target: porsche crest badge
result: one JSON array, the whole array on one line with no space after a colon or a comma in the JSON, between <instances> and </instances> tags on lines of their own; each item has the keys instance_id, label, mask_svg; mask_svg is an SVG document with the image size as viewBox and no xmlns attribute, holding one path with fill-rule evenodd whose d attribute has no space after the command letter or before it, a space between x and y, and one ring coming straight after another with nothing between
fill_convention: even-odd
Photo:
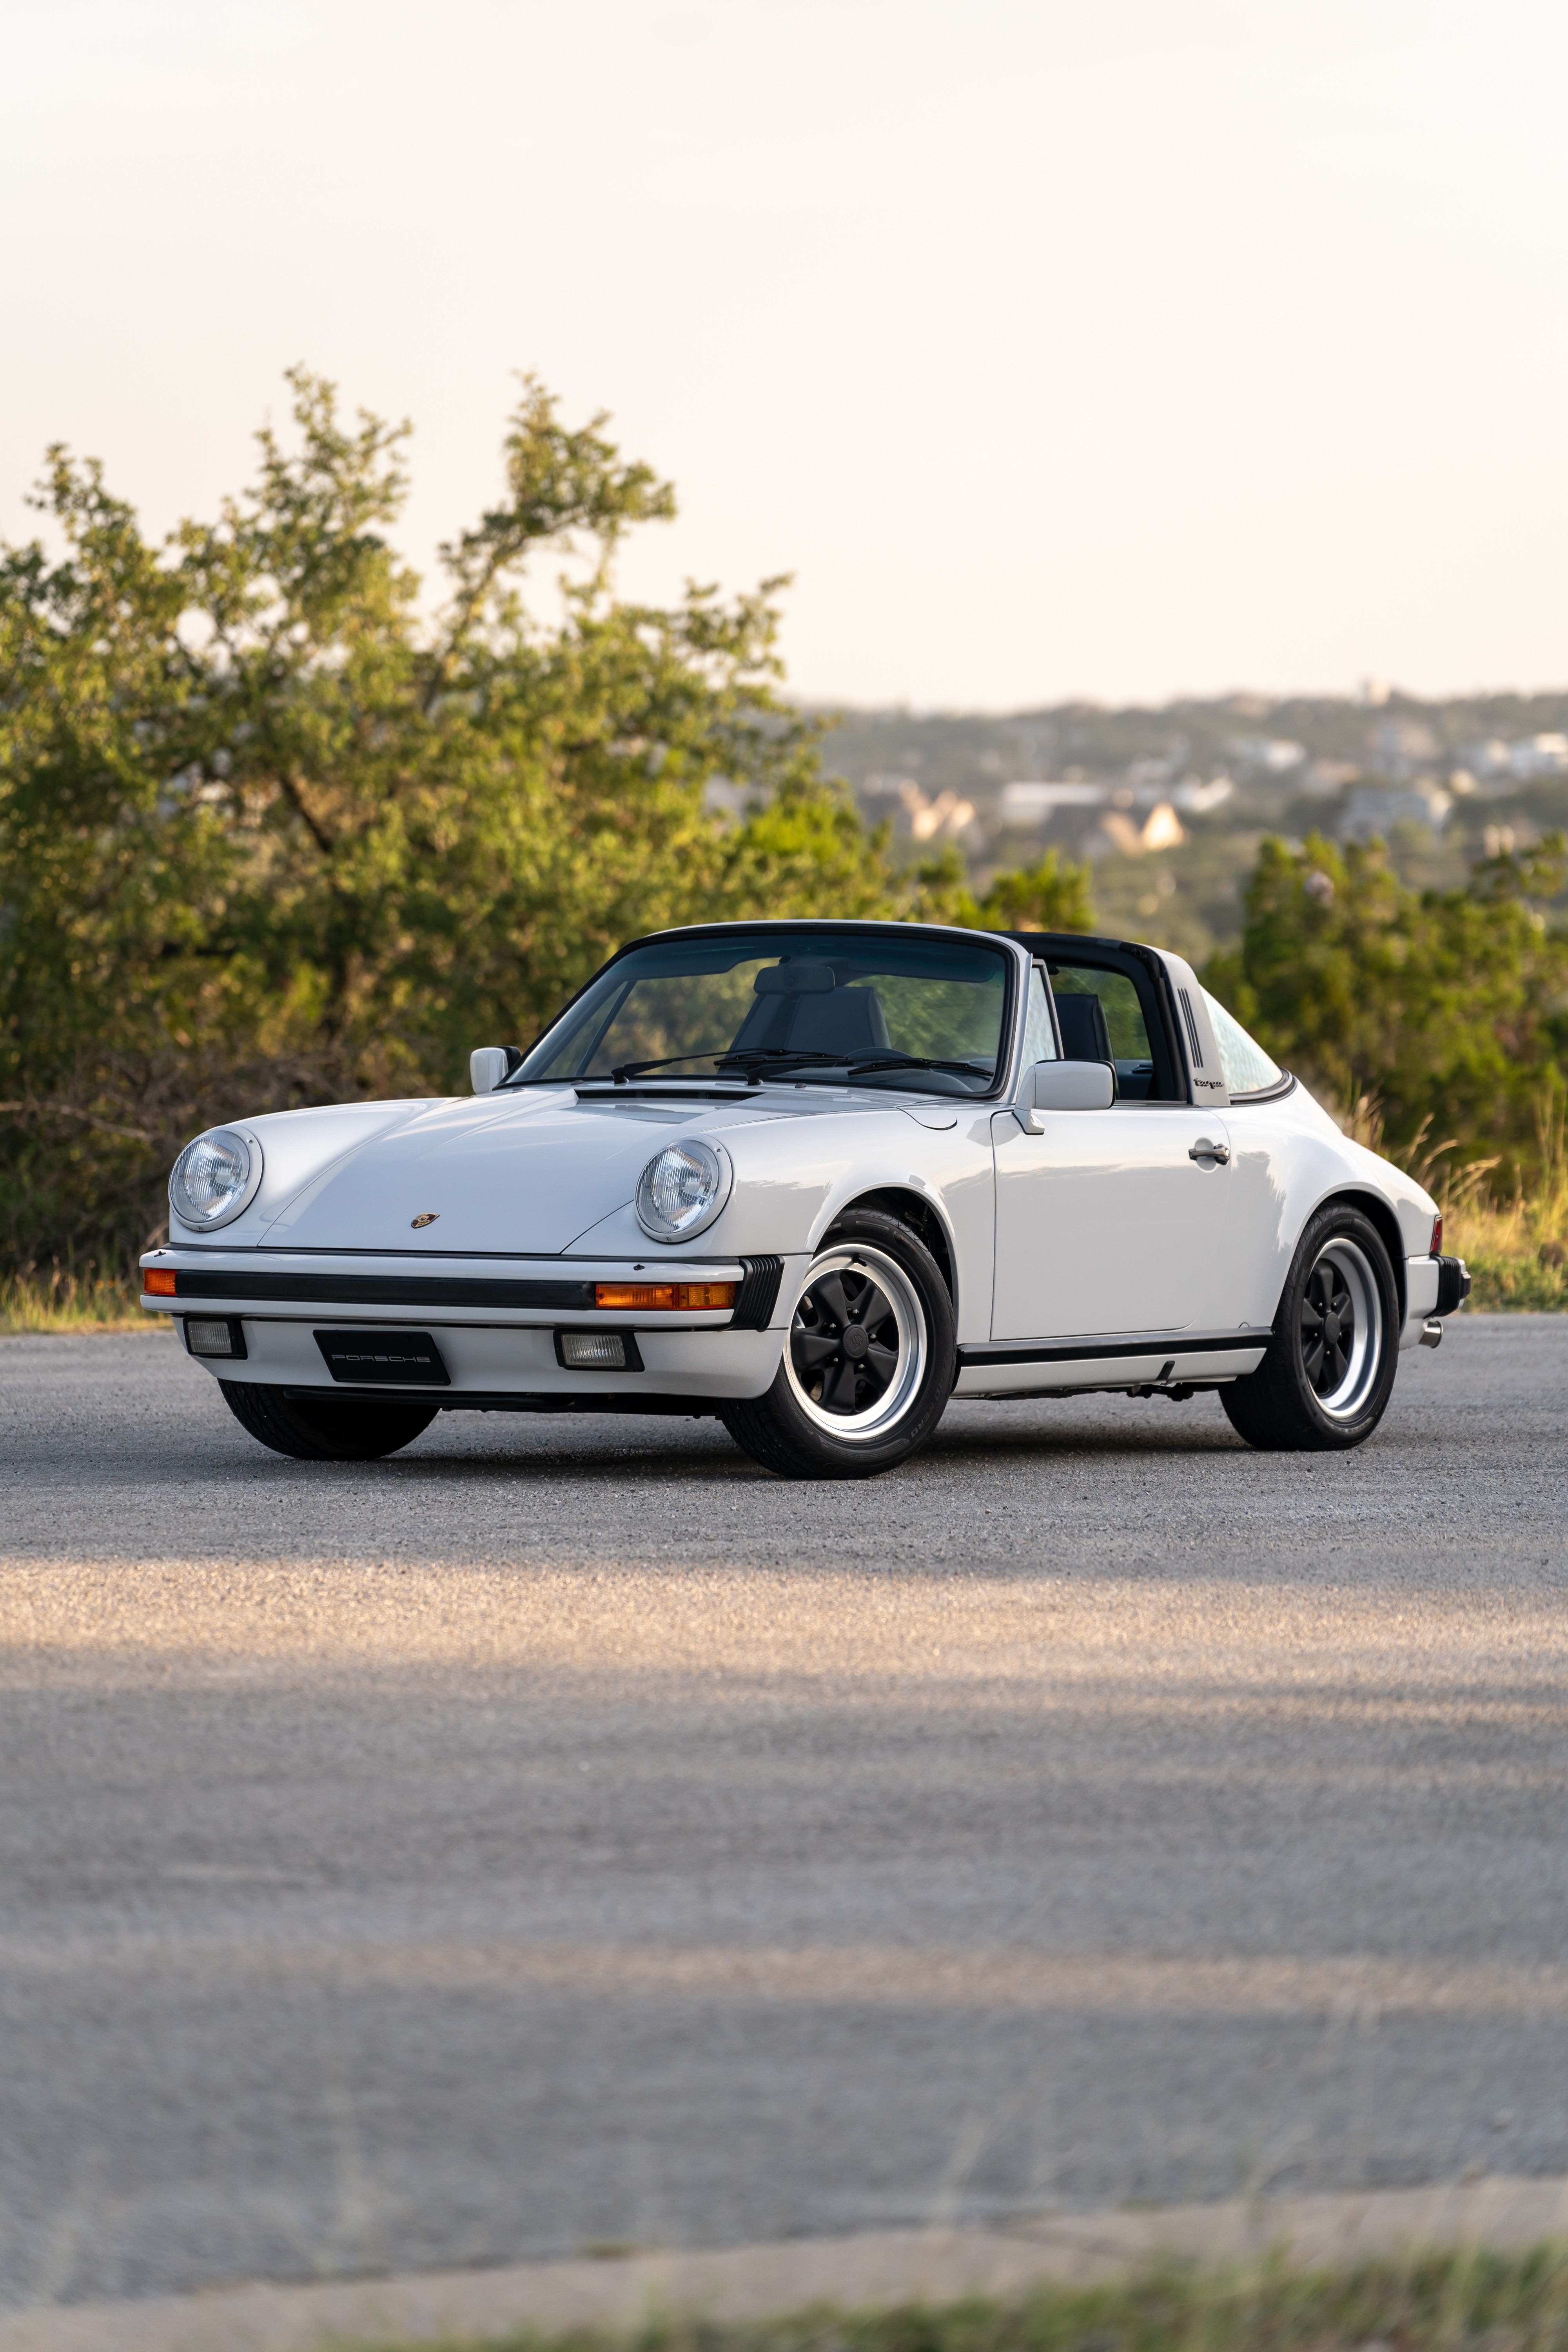
<instances>
[{"instance_id":1,"label":"porsche crest badge","mask_svg":"<svg viewBox=\"0 0 1568 2352\"><path fill-rule=\"evenodd\" d=\"M417 1230L425 1228L437 1221L439 1213L434 1212L426 1212L415 1216L411 1221L411 1229Z\"/></svg>"}]
</instances>

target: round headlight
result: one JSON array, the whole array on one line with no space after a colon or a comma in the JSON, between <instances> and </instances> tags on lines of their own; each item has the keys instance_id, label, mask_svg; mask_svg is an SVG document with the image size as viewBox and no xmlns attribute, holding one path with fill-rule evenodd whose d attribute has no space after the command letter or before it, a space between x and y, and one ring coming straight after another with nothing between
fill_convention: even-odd
<instances>
[{"instance_id":1,"label":"round headlight","mask_svg":"<svg viewBox=\"0 0 1568 2352\"><path fill-rule=\"evenodd\" d=\"M262 1163L259 1146L234 1129L219 1129L204 1134L186 1146L176 1161L169 1184L170 1202L178 1219L190 1227L211 1228L228 1222L247 1205L259 1182Z\"/></svg>"},{"instance_id":2,"label":"round headlight","mask_svg":"<svg viewBox=\"0 0 1568 2352\"><path fill-rule=\"evenodd\" d=\"M721 1146L697 1140L667 1146L647 1164L638 1181L636 1204L639 1223L650 1236L664 1243L684 1240L702 1231L715 1220L726 1203L733 1179L729 1155Z\"/></svg>"}]
</instances>

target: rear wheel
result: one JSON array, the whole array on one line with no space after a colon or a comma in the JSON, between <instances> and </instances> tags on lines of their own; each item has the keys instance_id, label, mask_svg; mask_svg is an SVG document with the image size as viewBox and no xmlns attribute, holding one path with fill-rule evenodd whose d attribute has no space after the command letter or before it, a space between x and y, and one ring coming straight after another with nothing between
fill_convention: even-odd
<instances>
[{"instance_id":1,"label":"rear wheel","mask_svg":"<svg viewBox=\"0 0 1568 2352\"><path fill-rule=\"evenodd\" d=\"M247 1432L274 1451L304 1460L357 1461L382 1458L412 1443L435 1419L437 1406L405 1399L364 1401L323 1397L320 1402L289 1397L278 1386L220 1381L219 1385L228 1407Z\"/></svg>"},{"instance_id":2,"label":"rear wheel","mask_svg":"<svg viewBox=\"0 0 1568 2352\"><path fill-rule=\"evenodd\" d=\"M955 1329L952 1300L935 1259L908 1226L879 1211L855 1213L834 1230L812 1263L795 1309L784 1357L773 1385L762 1398L725 1405L722 1417L732 1437L756 1462L780 1475L803 1479L870 1475L905 1460L931 1433L947 1402L955 1373Z\"/></svg>"},{"instance_id":3,"label":"rear wheel","mask_svg":"<svg viewBox=\"0 0 1568 2352\"><path fill-rule=\"evenodd\" d=\"M1256 1372L1219 1390L1222 1404L1232 1424L1249 1444L1263 1450L1345 1450L1363 1443L1376 1429L1386 1407L1396 1370L1399 1319L1394 1268L1380 1234L1365 1215L1353 1208L1329 1206L1309 1223L1281 1297L1275 1331L1263 1362Z\"/></svg>"}]
</instances>

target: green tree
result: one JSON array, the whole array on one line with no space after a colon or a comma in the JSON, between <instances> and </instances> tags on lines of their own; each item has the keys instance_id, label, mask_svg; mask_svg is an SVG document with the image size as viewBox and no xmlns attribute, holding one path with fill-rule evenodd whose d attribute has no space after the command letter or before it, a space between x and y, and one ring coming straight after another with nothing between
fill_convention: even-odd
<instances>
[{"instance_id":1,"label":"green tree","mask_svg":"<svg viewBox=\"0 0 1568 2352\"><path fill-rule=\"evenodd\" d=\"M815 729L777 697L776 581L731 602L698 586L668 611L617 599L612 561L627 530L673 513L671 488L606 440L602 418L573 430L530 380L504 440L502 497L440 554L445 596L426 623L417 582L384 535L403 502L405 426L342 419L330 384L296 373L291 446L264 431L255 488L155 546L94 464L54 449L38 498L64 552L36 543L0 551L0 1076L11 1255L139 1244L158 1213L162 1170L186 1133L216 1116L334 1095L449 1088L478 1038L528 1038L622 939L673 921L763 911L892 912L896 896L884 856L819 772ZM522 602L523 577L545 552L578 557L549 620ZM757 810L737 825L709 814L704 787L719 777L752 789Z\"/></svg>"},{"instance_id":2,"label":"green tree","mask_svg":"<svg viewBox=\"0 0 1568 2352\"><path fill-rule=\"evenodd\" d=\"M1090 866L1063 858L1054 847L1046 851L1035 867L1005 869L995 875L980 898L970 888L963 859L951 845L939 856L918 865L908 874L903 911L912 919L971 929L1088 932L1095 928L1090 891Z\"/></svg>"},{"instance_id":3,"label":"green tree","mask_svg":"<svg viewBox=\"0 0 1568 2352\"><path fill-rule=\"evenodd\" d=\"M1382 844L1337 845L1314 834L1300 847L1266 840L1247 890L1241 948L1211 962L1205 982L1280 1060L1347 1108L1364 1095L1377 1103L1391 1148L1412 1143L1425 1128L1429 1145L1453 1139L1460 1160L1504 1154L1522 1171L1533 1164L1542 1096L1568 1065L1568 935L1549 926L1539 903L1561 889L1568 848L1557 835L1529 854L1500 856L1478 865L1463 890L1414 892L1397 880Z\"/></svg>"}]
</instances>

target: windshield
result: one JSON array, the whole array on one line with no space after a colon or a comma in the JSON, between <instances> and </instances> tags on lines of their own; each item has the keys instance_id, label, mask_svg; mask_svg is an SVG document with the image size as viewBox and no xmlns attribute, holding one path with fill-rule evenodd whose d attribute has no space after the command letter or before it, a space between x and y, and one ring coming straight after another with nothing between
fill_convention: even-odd
<instances>
[{"instance_id":1,"label":"windshield","mask_svg":"<svg viewBox=\"0 0 1568 2352\"><path fill-rule=\"evenodd\" d=\"M950 1095L979 1095L991 1088L1003 1045L1009 959L1003 949L911 933L904 937L823 927L651 942L606 968L527 1057L509 1085L647 1075L784 1078L792 1083L894 1087Z\"/></svg>"}]
</instances>

